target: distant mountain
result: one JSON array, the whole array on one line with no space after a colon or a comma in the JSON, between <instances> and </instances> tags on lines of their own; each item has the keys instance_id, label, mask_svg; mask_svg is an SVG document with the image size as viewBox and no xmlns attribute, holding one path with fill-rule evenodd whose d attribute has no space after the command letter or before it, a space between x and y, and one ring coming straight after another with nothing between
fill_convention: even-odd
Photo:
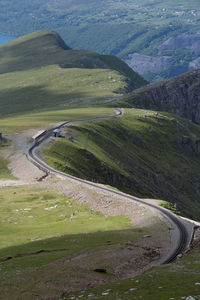
<instances>
[{"instance_id":1,"label":"distant mountain","mask_svg":"<svg viewBox=\"0 0 200 300\"><path fill-rule=\"evenodd\" d=\"M36 111L43 109L57 108L61 105L73 107L88 106L96 102L99 104L122 95L146 84L147 83L141 76L136 73L125 63L115 56L103 55L96 53L83 50L72 50L61 38L55 31L47 30L33 33L22 37L0 46L0 117L18 113Z\"/></svg>"},{"instance_id":2,"label":"distant mountain","mask_svg":"<svg viewBox=\"0 0 200 300\"><path fill-rule=\"evenodd\" d=\"M129 54L128 59L125 60L126 63L133 69L140 74L146 76L149 74L154 73L152 74L158 73L158 74L168 68L172 64L172 60L171 57L167 56L149 56L136 53L132 53L134 54ZM156 79L156 77L153 78Z\"/></svg>"},{"instance_id":3,"label":"distant mountain","mask_svg":"<svg viewBox=\"0 0 200 300\"><path fill-rule=\"evenodd\" d=\"M200 34L196 34L190 35L186 34L188 35L184 35L173 37L170 38L155 48L159 49L158 50L158 53L159 55L164 53L165 51L169 51L181 49L187 49L193 52L198 55L200 55Z\"/></svg>"},{"instance_id":4,"label":"distant mountain","mask_svg":"<svg viewBox=\"0 0 200 300\"><path fill-rule=\"evenodd\" d=\"M123 100L116 103L117 107L119 105L123 106L150 109L169 112L177 114L181 116L189 119L196 123L200 123L200 69L191 71L181 75L165 81L152 84L134 91Z\"/></svg>"},{"instance_id":5,"label":"distant mountain","mask_svg":"<svg viewBox=\"0 0 200 300\"><path fill-rule=\"evenodd\" d=\"M15 40L0 46L0 74L9 72L27 70L44 66L57 64L63 68L75 68L108 69L115 70L126 76L129 83L130 89L137 88L147 83L142 77L137 74L125 63L115 56L102 55L92 52L81 50L73 50L68 46L65 43L57 33L53 31L48 30L46 31L40 31L19 38Z\"/></svg>"},{"instance_id":6,"label":"distant mountain","mask_svg":"<svg viewBox=\"0 0 200 300\"><path fill-rule=\"evenodd\" d=\"M134 0L130 1L120 0L80 0L82 1L61 0L57 1L53 0L3 0L0 5L0 34L19 36L35 31L50 28L58 32L69 45L74 49L86 49L103 54L108 54L115 55L125 60L131 55L135 53L152 57L170 56L171 60L171 64L158 71L153 67L145 74L145 78L150 81L169 78L180 74L189 70L187 65L198 57L196 53L185 47L174 48L173 46L168 48L167 53L160 55L158 49L169 41L174 43L175 40L179 41L183 38L189 42L195 43L194 38L200 31L199 6L199 0L193 0L189 1L183 0L176 1L166 0L162 2L159 0Z\"/></svg>"}]
</instances>

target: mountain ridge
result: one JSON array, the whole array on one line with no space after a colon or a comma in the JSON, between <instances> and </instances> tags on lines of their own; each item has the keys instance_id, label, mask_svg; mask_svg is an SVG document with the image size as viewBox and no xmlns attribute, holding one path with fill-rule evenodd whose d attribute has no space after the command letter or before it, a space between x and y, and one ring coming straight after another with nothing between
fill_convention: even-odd
<instances>
[{"instance_id":1,"label":"mountain ridge","mask_svg":"<svg viewBox=\"0 0 200 300\"><path fill-rule=\"evenodd\" d=\"M3 34L16 36L26 34L36 30L40 30L46 28L51 28L57 31L72 48L81 49L88 49L99 53L116 55L122 59L126 60L129 55L135 53L152 57L159 55L157 48L171 38L175 38L185 35L195 35L200 32L199 5L198 0L193 0L189 1L183 0L176 1L168 0L164 2L157 0L142 0L138 2L138 0L127 1L123 0L112 0L108 1L86 0L79 1L63 0L58 1L50 0L35 1L27 0L5 0L1 2L0 21L0 32ZM159 78L165 79L174 76L178 75L189 70L188 64L195 59L197 59L197 55L189 49L182 48L173 50L170 47L168 53L172 60L170 65L158 72L152 68L148 74L141 75L150 81L155 81Z\"/></svg>"},{"instance_id":2,"label":"mountain ridge","mask_svg":"<svg viewBox=\"0 0 200 300\"><path fill-rule=\"evenodd\" d=\"M65 50L70 50L71 48L67 45L66 44L59 34L53 30L40 30L35 32L34 32L17 38L2 45L0 47L2 48L6 47L5 48L9 45L15 46L24 42L24 43L31 40L37 39L42 37L44 38L48 36L53 38L54 36L55 41ZM53 42L53 39L52 40Z\"/></svg>"},{"instance_id":3,"label":"mountain ridge","mask_svg":"<svg viewBox=\"0 0 200 300\"><path fill-rule=\"evenodd\" d=\"M125 63L115 56L103 55L97 53L84 50L74 50L69 47L55 31L46 30L44 31L35 32L7 43L0 47L0 74L16 71L26 70L40 67L48 65L58 64L61 68L73 68L110 69L115 70L128 78L129 82L130 89L138 88L148 82L136 73Z\"/></svg>"}]
</instances>

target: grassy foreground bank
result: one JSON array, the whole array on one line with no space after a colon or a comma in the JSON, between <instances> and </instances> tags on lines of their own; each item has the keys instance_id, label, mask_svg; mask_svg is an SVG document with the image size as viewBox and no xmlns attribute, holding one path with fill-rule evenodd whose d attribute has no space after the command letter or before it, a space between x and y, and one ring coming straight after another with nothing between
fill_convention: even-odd
<instances>
[{"instance_id":1,"label":"grassy foreground bank","mask_svg":"<svg viewBox=\"0 0 200 300\"><path fill-rule=\"evenodd\" d=\"M151 300L159 299L166 300L176 300L185 299L190 296L197 300L200 299L200 280L199 282L200 274L200 267L197 262L200 258L200 249L198 248L187 256L175 263L165 266L153 268L142 275L134 278L102 286L94 289L90 289L69 294L64 297L59 298L59 300L80 299L119 300L128 300L132 299Z\"/></svg>"},{"instance_id":2,"label":"grassy foreground bank","mask_svg":"<svg viewBox=\"0 0 200 300\"><path fill-rule=\"evenodd\" d=\"M45 280L51 281L52 294L56 293L56 279L59 272L59 281L65 284L67 276L77 277L77 272L82 272L82 276L95 276L93 271L89 268L104 265L106 259L106 265L108 272L105 276L112 279L113 265L113 260L115 256L123 250L127 242L133 242L139 239L144 234L145 230L133 228L129 219L123 216L117 216L107 217L100 213L90 209L86 204L79 205L74 199L68 198L54 190L49 191L31 186L22 186L20 187L7 187L1 188L0 203L1 207L0 218L0 299L34 299L34 291L37 290L38 295L46 295L49 291L49 287ZM114 255L112 260L108 259L106 256L109 251ZM79 258L83 264L85 260L87 267L82 266L80 269ZM122 261L127 258L119 257ZM54 272L57 274L55 278L53 276ZM66 274L66 268L70 270ZM68 266L64 267L67 262ZM89 258L93 256L92 260Z\"/></svg>"},{"instance_id":3,"label":"grassy foreground bank","mask_svg":"<svg viewBox=\"0 0 200 300\"><path fill-rule=\"evenodd\" d=\"M56 109L50 109L37 112L20 114L21 115L2 118L0 120L0 125L2 133L11 134L19 133L25 130L30 129L38 128L55 126L56 123L68 121L73 120L78 120L98 117L102 117L112 115L116 114L115 113L114 109L106 108L81 108L69 109L61 108L63 109L57 107Z\"/></svg>"}]
</instances>

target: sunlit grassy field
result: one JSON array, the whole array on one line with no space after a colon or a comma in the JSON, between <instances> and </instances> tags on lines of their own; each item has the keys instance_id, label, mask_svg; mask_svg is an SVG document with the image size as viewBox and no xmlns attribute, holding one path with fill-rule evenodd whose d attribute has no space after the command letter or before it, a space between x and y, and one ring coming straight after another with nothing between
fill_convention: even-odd
<instances>
[{"instance_id":1,"label":"sunlit grassy field","mask_svg":"<svg viewBox=\"0 0 200 300\"><path fill-rule=\"evenodd\" d=\"M43 280L40 276L40 272L37 272L37 268L44 266L43 271L48 274L48 265L50 263L69 256L74 256L83 253L93 253L97 250L99 262L101 261L101 251L111 251L108 249L120 249L128 241L134 241L143 235L143 229L134 229L129 219L123 216L119 216L107 217L100 213L90 209L86 204L80 205L75 200L66 197L54 190L49 191L31 186L23 186L21 187L7 187L1 188L0 201L0 271L0 299L18 299L17 297L15 280L22 279L18 285L17 290L20 290L20 296L22 296L24 291L29 295L27 299L32 299L32 293L35 287L39 290L39 281ZM32 279L33 281L31 286L25 276L32 275L32 272L36 272L36 276ZM40 291L47 292L47 287L42 287ZM63 271L61 267L60 280L64 280L61 274ZM9 296L6 292L9 286Z\"/></svg>"},{"instance_id":2,"label":"sunlit grassy field","mask_svg":"<svg viewBox=\"0 0 200 300\"><path fill-rule=\"evenodd\" d=\"M0 126L2 134L9 134L18 133L25 130L29 129L36 128L50 127L55 125L56 123L73 120L78 120L91 118L98 117L102 117L112 115L116 114L115 113L114 109L106 108L88 108L72 109L58 108L56 109L50 109L34 113L28 113L20 114L19 116L15 116L3 118L0 119Z\"/></svg>"},{"instance_id":3,"label":"sunlit grassy field","mask_svg":"<svg viewBox=\"0 0 200 300\"><path fill-rule=\"evenodd\" d=\"M90 102L100 104L105 97L112 97L124 92L127 87L124 76L115 71L102 69L80 69L76 68L72 69L61 68L57 65L53 65L25 71L8 73L0 75L0 80L1 84L0 89L0 118L13 114L22 114L26 112L36 112L42 109L47 111L51 108L58 109L59 106L63 108L66 106L77 107L86 105L90 105Z\"/></svg>"},{"instance_id":4,"label":"sunlit grassy field","mask_svg":"<svg viewBox=\"0 0 200 300\"><path fill-rule=\"evenodd\" d=\"M1 227L0 240L1 256L6 253L5 248L13 246L18 246L22 245L23 252L28 250L25 245L33 241L61 236L65 234L77 234L101 231L124 229L130 229L132 227L128 219L124 217L105 217L101 214L97 212L92 213L86 205L78 205L75 200L69 199L55 191L51 191L49 192L39 188L23 186L24 187L5 187L1 189L0 203L1 207L1 218L0 216Z\"/></svg>"}]
</instances>

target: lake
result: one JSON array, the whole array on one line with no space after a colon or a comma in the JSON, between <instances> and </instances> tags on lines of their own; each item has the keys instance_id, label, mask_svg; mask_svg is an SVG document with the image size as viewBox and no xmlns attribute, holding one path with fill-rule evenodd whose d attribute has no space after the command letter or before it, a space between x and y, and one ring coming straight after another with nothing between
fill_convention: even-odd
<instances>
[{"instance_id":1,"label":"lake","mask_svg":"<svg viewBox=\"0 0 200 300\"><path fill-rule=\"evenodd\" d=\"M0 44L3 44L12 40L16 38L12 36L0 35Z\"/></svg>"}]
</instances>

